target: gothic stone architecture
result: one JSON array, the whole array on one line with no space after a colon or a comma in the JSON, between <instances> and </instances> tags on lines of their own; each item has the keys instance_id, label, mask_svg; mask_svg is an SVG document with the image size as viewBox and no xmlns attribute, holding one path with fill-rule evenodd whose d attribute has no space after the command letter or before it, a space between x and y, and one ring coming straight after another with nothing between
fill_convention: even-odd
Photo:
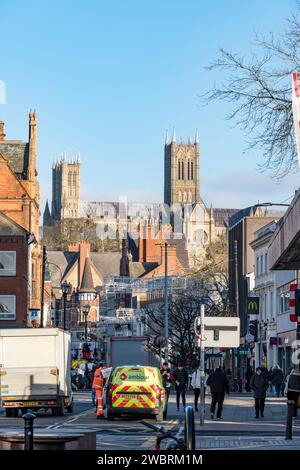
<instances>
[{"instance_id":1,"label":"gothic stone architecture","mask_svg":"<svg viewBox=\"0 0 300 470\"><path fill-rule=\"evenodd\" d=\"M235 213L238 209L221 209L207 208L200 196L200 150L198 132L196 131L194 142L189 138L188 142L176 142L175 130L173 129L171 143L166 136L165 146L164 199L165 205L169 206L174 233L178 232L183 234L185 239L189 257L190 268L196 266L205 253L206 247L210 243L219 235L225 232L229 217Z\"/></svg>"},{"instance_id":2,"label":"gothic stone architecture","mask_svg":"<svg viewBox=\"0 0 300 470\"><path fill-rule=\"evenodd\" d=\"M68 161L64 155L61 160L54 163L52 169L52 205L51 218L49 217L50 213L49 208L47 203L44 215L44 224L49 225L55 221L71 218L80 218L80 163L78 155L74 161Z\"/></svg>"},{"instance_id":3,"label":"gothic stone architecture","mask_svg":"<svg viewBox=\"0 0 300 470\"><path fill-rule=\"evenodd\" d=\"M199 193L199 143L198 132L196 132L195 142L193 144L190 138L188 143L176 143L175 130L173 130L172 140L169 144L167 136L165 146L165 169L164 192L164 203L171 207L175 204L194 204L200 202Z\"/></svg>"},{"instance_id":4,"label":"gothic stone architecture","mask_svg":"<svg viewBox=\"0 0 300 470\"><path fill-rule=\"evenodd\" d=\"M128 204L125 211L122 202L103 203L99 202L92 202L82 205L82 211L86 207L86 216L98 223L99 234L103 230L103 236L107 235L107 227L117 233L123 230L125 224L130 233L129 224L135 232L138 227L144 226L150 220L156 227L158 232L161 224L165 225L171 223L173 231L173 238L184 240L188 254L190 267L194 267L205 254L207 245L213 241L218 235L225 232L229 217L238 210L234 209L223 209L207 208L200 195L200 149L198 133L196 130L194 143L190 137L188 141L177 143L174 129L171 141L166 137L164 152L164 204ZM51 214L47 203L44 215L44 225L51 225L53 221L80 217L80 164L78 159L74 162L68 162L64 158L53 165L52 184L52 210ZM123 216L123 212L127 213Z\"/></svg>"},{"instance_id":5,"label":"gothic stone architecture","mask_svg":"<svg viewBox=\"0 0 300 470\"><path fill-rule=\"evenodd\" d=\"M4 123L0 120L0 212L9 218L29 235L32 243L29 246L29 271L27 279L28 299L28 303L24 310L25 316L27 307L34 309L40 309L41 277L41 262L39 240L39 213L40 195L39 184L37 179L36 162L37 113L35 111L29 113L29 140L26 142L15 140L6 140L6 136L4 130Z\"/></svg>"}]
</instances>

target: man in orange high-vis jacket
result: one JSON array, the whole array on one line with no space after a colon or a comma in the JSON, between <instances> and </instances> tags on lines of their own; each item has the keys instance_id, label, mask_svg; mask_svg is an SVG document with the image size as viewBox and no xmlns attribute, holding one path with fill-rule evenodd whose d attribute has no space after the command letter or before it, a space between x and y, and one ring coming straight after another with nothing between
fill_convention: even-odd
<instances>
[{"instance_id":1,"label":"man in orange high-vis jacket","mask_svg":"<svg viewBox=\"0 0 300 470\"><path fill-rule=\"evenodd\" d=\"M102 398L103 390L106 380L103 375L102 371L107 367L103 366L100 366L99 368L95 370L92 388L95 389L96 395L97 409L96 414L97 418L103 417L103 400Z\"/></svg>"}]
</instances>

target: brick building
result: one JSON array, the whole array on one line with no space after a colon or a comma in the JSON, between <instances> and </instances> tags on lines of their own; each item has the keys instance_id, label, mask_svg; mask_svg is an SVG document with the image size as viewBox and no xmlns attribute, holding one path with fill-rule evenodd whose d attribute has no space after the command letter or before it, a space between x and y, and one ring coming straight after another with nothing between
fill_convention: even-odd
<instances>
[{"instance_id":1,"label":"brick building","mask_svg":"<svg viewBox=\"0 0 300 470\"><path fill-rule=\"evenodd\" d=\"M9 326L22 327L27 326L28 318L28 257L29 247L28 243L30 234L19 225L13 221L4 214L0 212L0 328Z\"/></svg>"},{"instance_id":2,"label":"brick building","mask_svg":"<svg viewBox=\"0 0 300 470\"><path fill-rule=\"evenodd\" d=\"M4 123L0 120L0 211L31 235L32 242L29 246L29 256L27 281L28 289L28 307L32 309L40 309L41 285L41 264L40 247L38 242L39 238L39 213L40 195L39 184L37 179L36 162L36 143L37 113L34 111L29 113L29 137L28 142L16 140L6 140L6 136L4 130Z\"/></svg>"}]
</instances>

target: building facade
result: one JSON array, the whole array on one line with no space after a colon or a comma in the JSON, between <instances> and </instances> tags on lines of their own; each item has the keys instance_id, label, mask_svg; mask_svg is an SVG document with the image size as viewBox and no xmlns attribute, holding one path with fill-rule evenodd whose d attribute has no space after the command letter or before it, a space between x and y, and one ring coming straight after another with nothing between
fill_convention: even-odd
<instances>
[{"instance_id":1,"label":"building facade","mask_svg":"<svg viewBox=\"0 0 300 470\"><path fill-rule=\"evenodd\" d=\"M29 249L28 242L30 234L0 211L0 328L5 327L26 327L29 321L28 312L28 287L27 283L29 267L29 262L28 257Z\"/></svg>"},{"instance_id":2,"label":"building facade","mask_svg":"<svg viewBox=\"0 0 300 470\"><path fill-rule=\"evenodd\" d=\"M296 274L294 270L288 271L271 271L269 268L268 258L269 254L269 245L276 228L277 224L274 220L254 233L254 240L250 243L254 253L254 271L255 277L253 295L260 298L260 311L257 319L258 323L258 341L255 346L255 366L263 365L269 369L279 364L286 373L291 365L291 357L292 353L291 346L290 337L295 337L296 328L294 323L290 321L290 308L289 303L290 289L290 285L295 279Z\"/></svg>"},{"instance_id":3,"label":"building facade","mask_svg":"<svg viewBox=\"0 0 300 470\"><path fill-rule=\"evenodd\" d=\"M0 211L30 234L31 238L31 242L29 246L27 286L28 292L28 309L40 310L41 294L41 257L39 241L40 191L37 176L36 162L37 158L36 150L37 136L37 113L34 111L29 113L29 137L28 142L16 140L7 140L4 130L4 123L0 120Z\"/></svg>"}]
</instances>

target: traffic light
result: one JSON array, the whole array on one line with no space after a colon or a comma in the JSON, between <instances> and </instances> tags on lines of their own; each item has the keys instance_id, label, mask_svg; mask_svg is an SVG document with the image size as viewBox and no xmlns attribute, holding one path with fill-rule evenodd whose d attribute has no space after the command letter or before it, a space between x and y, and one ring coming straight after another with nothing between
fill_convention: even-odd
<instances>
[{"instance_id":1,"label":"traffic light","mask_svg":"<svg viewBox=\"0 0 300 470\"><path fill-rule=\"evenodd\" d=\"M214 329L214 341L219 341L219 329L215 328L217 329Z\"/></svg>"},{"instance_id":2,"label":"traffic light","mask_svg":"<svg viewBox=\"0 0 300 470\"><path fill-rule=\"evenodd\" d=\"M295 292L295 315L296 317L300 317L300 289L296 289Z\"/></svg>"}]
</instances>

